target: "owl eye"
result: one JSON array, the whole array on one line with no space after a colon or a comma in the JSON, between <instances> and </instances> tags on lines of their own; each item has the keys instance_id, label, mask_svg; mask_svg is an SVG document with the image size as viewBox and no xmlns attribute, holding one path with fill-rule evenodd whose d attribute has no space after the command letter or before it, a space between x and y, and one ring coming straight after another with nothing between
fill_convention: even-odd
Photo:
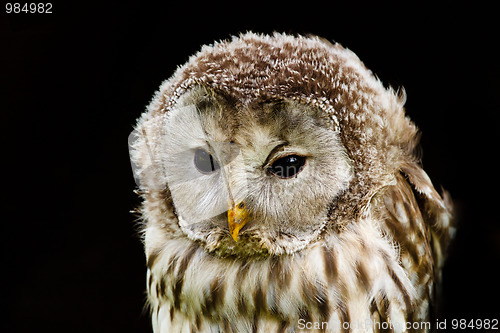
<instances>
[{"instance_id":1,"label":"owl eye","mask_svg":"<svg viewBox=\"0 0 500 333\"><path fill-rule=\"evenodd\" d=\"M194 164L197 170L202 173L205 174L210 174L218 170L220 167L218 163L214 157L209 153L203 149L196 149L194 156Z\"/></svg>"},{"instance_id":2,"label":"owl eye","mask_svg":"<svg viewBox=\"0 0 500 333\"><path fill-rule=\"evenodd\" d=\"M302 171L306 161L306 157L295 155L288 155L275 161L271 166L269 170L272 174L278 177L287 179L295 176Z\"/></svg>"}]
</instances>

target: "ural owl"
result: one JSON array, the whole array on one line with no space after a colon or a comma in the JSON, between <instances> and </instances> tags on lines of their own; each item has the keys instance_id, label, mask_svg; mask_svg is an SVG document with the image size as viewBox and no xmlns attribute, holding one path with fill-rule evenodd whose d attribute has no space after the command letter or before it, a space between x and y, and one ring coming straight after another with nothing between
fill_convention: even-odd
<instances>
[{"instance_id":1,"label":"ural owl","mask_svg":"<svg viewBox=\"0 0 500 333\"><path fill-rule=\"evenodd\" d=\"M163 83L138 123L130 144L132 161L142 197L143 234L147 261L147 288L154 332L297 332L376 331L387 329L397 332L430 330L431 311L447 245L453 234L451 203L446 194L438 194L414 153L419 135L415 126L404 114L404 94L386 88L362 63L353 52L319 38L275 34L271 36L249 33L202 48Z\"/></svg>"}]
</instances>

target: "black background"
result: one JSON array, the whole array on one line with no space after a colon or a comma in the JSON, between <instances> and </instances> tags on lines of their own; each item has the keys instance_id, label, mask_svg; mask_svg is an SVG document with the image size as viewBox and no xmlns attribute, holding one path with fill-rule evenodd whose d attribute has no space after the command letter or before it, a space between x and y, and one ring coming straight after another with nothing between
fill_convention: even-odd
<instances>
[{"instance_id":1,"label":"black background","mask_svg":"<svg viewBox=\"0 0 500 333\"><path fill-rule=\"evenodd\" d=\"M500 228L498 214L498 164L497 157L500 78L498 47L499 29L491 8L444 5L354 4L348 7L331 1L326 5L311 2L271 4L247 3L216 6L207 2L201 5L191 1L173 5L150 5L129 1L119 3L91 1L68 3L53 3L53 14L6 14L2 6L0 56L2 140L1 147L3 176L2 261L4 315L1 332L147 332L151 330L147 311L143 311L145 296L145 261L134 215L128 212L138 205L128 157L127 138L135 122L162 81L202 46L248 30L267 33L274 31L317 35L339 42L356 53L386 85L404 86L408 94L407 113L422 130L423 164L437 188L443 187L450 191L458 210L459 231L444 273L443 308L441 319L469 319L500 318L499 299Z\"/></svg>"}]
</instances>

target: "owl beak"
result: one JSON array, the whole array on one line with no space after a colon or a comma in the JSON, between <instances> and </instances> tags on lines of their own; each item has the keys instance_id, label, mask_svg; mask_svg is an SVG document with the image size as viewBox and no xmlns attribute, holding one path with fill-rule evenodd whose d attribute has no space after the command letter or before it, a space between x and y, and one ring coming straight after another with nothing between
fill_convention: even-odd
<instances>
[{"instance_id":1,"label":"owl beak","mask_svg":"<svg viewBox=\"0 0 500 333\"><path fill-rule=\"evenodd\" d=\"M248 222L249 218L249 212L245 208L244 202L240 202L240 203L234 206L228 210L228 224L230 233L232 237L236 241L238 241L238 236L239 232L244 225Z\"/></svg>"}]
</instances>

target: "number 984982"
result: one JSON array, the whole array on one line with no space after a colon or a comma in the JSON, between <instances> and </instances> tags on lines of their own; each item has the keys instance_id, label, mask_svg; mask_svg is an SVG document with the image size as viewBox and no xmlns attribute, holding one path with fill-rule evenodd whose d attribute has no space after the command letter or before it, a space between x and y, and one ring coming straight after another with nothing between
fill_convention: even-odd
<instances>
[{"instance_id":1,"label":"number 984982","mask_svg":"<svg viewBox=\"0 0 500 333\"><path fill-rule=\"evenodd\" d=\"M21 13L42 14L52 14L52 3L6 3L5 8L7 15L12 13L17 14Z\"/></svg>"}]
</instances>

